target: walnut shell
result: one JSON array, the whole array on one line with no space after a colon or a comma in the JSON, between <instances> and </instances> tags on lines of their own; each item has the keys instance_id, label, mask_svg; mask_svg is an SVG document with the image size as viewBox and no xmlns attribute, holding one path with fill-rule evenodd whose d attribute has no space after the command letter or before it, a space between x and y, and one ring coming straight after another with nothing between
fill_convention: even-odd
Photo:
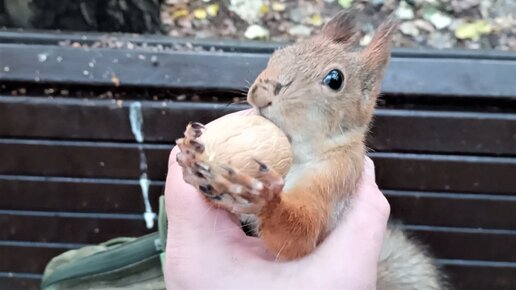
<instances>
[{"instance_id":1,"label":"walnut shell","mask_svg":"<svg viewBox=\"0 0 516 290\"><path fill-rule=\"evenodd\" d=\"M229 116L218 119L206 125L206 130L199 139L205 146L205 151L200 158L212 164L228 165L252 176L257 173L258 165L254 160L255 159L266 164L275 170L284 177L287 173L292 163L291 149L289 141L283 132L275 125L265 118L255 115L248 116Z\"/></svg>"}]
</instances>

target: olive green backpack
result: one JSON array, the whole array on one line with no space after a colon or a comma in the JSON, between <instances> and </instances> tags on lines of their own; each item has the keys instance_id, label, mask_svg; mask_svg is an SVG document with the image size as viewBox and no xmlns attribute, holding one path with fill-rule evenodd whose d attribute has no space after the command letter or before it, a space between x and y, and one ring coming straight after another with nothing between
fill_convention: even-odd
<instances>
[{"instance_id":1,"label":"olive green backpack","mask_svg":"<svg viewBox=\"0 0 516 290\"><path fill-rule=\"evenodd\" d=\"M81 290L85 289L100 290L115 290L119 289L144 290L166 290L165 286L162 267L166 242L167 223L163 195L160 199L158 222L158 232L137 238L116 238L98 245L88 246L66 252L54 258L47 264L43 276L41 290Z\"/></svg>"}]
</instances>

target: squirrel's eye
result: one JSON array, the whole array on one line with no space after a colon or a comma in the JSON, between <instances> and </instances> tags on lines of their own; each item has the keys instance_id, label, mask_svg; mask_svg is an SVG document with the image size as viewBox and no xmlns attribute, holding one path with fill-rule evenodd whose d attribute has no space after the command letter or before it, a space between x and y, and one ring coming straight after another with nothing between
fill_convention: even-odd
<instances>
[{"instance_id":1,"label":"squirrel's eye","mask_svg":"<svg viewBox=\"0 0 516 290\"><path fill-rule=\"evenodd\" d=\"M334 69L329 72L323 79L323 84L327 86L333 90L338 90L341 88L344 78L342 73L340 70Z\"/></svg>"}]
</instances>

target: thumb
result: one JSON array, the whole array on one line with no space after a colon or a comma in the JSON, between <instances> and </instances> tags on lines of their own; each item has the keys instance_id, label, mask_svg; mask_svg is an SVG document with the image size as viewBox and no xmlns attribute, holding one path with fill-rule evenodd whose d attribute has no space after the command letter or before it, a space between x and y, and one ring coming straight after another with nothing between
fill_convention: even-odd
<instances>
[{"instance_id":1,"label":"thumb","mask_svg":"<svg viewBox=\"0 0 516 290\"><path fill-rule=\"evenodd\" d=\"M205 201L200 193L191 185L186 183L183 179L182 168L176 163L176 156L179 150L176 146L170 154L169 163L169 170L165 186L165 198L168 223L168 233L171 243L188 243L188 246L195 248L199 244L214 243L222 238L227 237L231 233L236 234L241 232L233 217L227 212L217 208Z\"/></svg>"}]
</instances>

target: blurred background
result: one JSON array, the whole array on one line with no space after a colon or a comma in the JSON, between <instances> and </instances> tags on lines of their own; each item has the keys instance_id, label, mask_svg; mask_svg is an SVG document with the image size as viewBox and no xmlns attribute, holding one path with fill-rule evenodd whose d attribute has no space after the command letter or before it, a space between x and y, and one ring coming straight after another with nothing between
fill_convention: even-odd
<instances>
[{"instance_id":1,"label":"blurred background","mask_svg":"<svg viewBox=\"0 0 516 290\"><path fill-rule=\"evenodd\" d=\"M70 1L48 0L0 0L0 26L27 28L87 31L150 33L166 34L172 36L190 36L204 38L256 39L278 41L293 41L316 33L327 20L339 9L354 6L360 8L360 19L363 35L360 44L365 45L370 41L374 28L386 15L394 14L403 21L394 42L400 47L423 47L512 50L516 50L516 1L512 0L311 0L120 0L92 0Z\"/></svg>"}]
</instances>

